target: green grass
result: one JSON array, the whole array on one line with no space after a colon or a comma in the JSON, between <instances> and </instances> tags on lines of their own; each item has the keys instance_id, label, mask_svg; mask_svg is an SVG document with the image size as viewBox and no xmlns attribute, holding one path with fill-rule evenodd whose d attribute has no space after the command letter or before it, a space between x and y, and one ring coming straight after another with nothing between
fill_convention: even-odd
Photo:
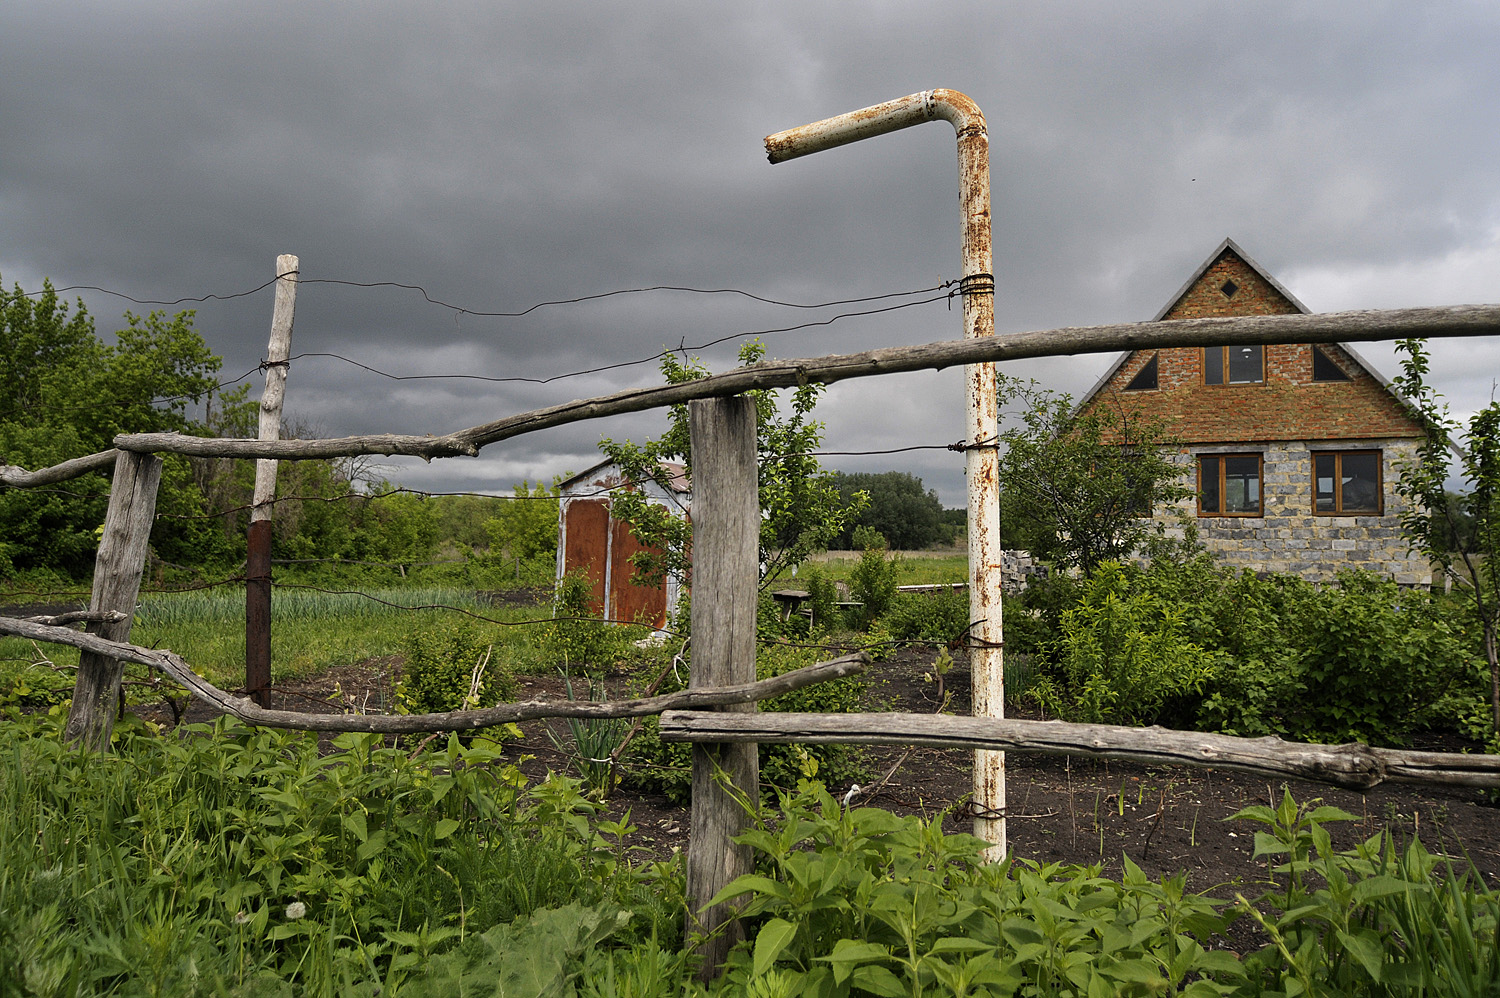
<instances>
[{"instance_id":1,"label":"green grass","mask_svg":"<svg viewBox=\"0 0 1500 998\"><path fill-rule=\"evenodd\" d=\"M458 615L445 606L489 619L476 622L486 642L518 672L533 672L549 667L541 645L544 625L523 626L550 617L550 607L499 607L480 604L471 589L445 588L374 589L364 594L278 588L272 598L272 683L319 674L327 669L400 652L406 635L426 622ZM245 597L243 587L222 587L211 590L143 595L137 609L129 641L137 645L173 650L214 684L231 689L243 684L245 653ZM0 688L9 688L20 675L27 677L30 686L71 685L71 670L78 662L77 650L59 645L37 647L19 638L0 639ZM43 654L63 672L56 672L37 662Z\"/></svg>"},{"instance_id":2,"label":"green grass","mask_svg":"<svg viewBox=\"0 0 1500 998\"><path fill-rule=\"evenodd\" d=\"M967 582L968 560L966 553L912 552L914 553L897 553L901 560L898 585L919 585ZM858 553L836 552L826 559L811 560L799 567L799 574L815 567L830 579L848 581L859 560ZM778 583L777 588L792 588L796 581L785 575Z\"/></svg>"}]
</instances>

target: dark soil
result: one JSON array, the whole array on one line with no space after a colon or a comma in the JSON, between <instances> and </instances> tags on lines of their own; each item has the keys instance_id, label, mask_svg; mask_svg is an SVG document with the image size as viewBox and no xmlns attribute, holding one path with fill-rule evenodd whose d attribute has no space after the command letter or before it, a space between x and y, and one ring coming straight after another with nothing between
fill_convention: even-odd
<instances>
[{"instance_id":1,"label":"dark soil","mask_svg":"<svg viewBox=\"0 0 1500 998\"><path fill-rule=\"evenodd\" d=\"M1126 854L1152 878L1186 869L1190 887L1228 897L1232 886L1253 895L1268 871L1265 861L1252 859L1256 823L1225 820L1249 804L1278 804L1285 786L1300 804L1319 800L1354 814L1358 820L1327 825L1340 849L1387 829L1402 846L1416 835L1431 850L1452 855L1461 867L1471 863L1487 885L1500 888L1500 813L1483 791L1388 784L1363 794L1309 782L1268 779L1222 770L1160 767L1012 752L1007 755L1008 844L1015 855L1043 862L1099 864L1106 875L1118 876ZM871 751L870 775L853 802L929 819L941 815L946 831L970 830L971 754L952 750L881 748ZM282 684L275 691L273 706L323 712L387 704L399 659L385 658L331 670L315 678ZM906 649L870 669L871 709L932 713L940 704L935 684L925 678L933 653ZM637 844L661 856L686 845L690 829L689 811L664 797L620 792L607 805L613 817L630 810ZM506 743L528 774L536 778L569 765L538 722L522 725L524 738ZM962 656L946 678L951 713L968 714L970 677ZM566 697L561 678L542 676L521 677L520 699ZM204 720L213 715L202 704L185 705L185 720ZM165 705L141 709L155 720L171 722L173 713ZM611 676L612 695L623 695L629 676ZM1451 742L1417 747L1453 751ZM840 797L849 786L829 786Z\"/></svg>"}]
</instances>

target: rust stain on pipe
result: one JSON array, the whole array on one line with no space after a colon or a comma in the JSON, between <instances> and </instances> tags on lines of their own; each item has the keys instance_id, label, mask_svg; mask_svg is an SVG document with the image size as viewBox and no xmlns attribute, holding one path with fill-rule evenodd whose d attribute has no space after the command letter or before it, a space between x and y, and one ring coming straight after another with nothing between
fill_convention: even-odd
<instances>
[{"instance_id":1,"label":"rust stain on pipe","mask_svg":"<svg viewBox=\"0 0 1500 998\"><path fill-rule=\"evenodd\" d=\"M991 215L987 129L982 112L971 98L955 90L935 88L767 136L764 141L769 161L774 164L939 118L953 124L957 137L962 227L962 283L965 338L988 337L994 333ZM997 377L993 363L980 363L966 367L967 429L966 473L969 481L969 544L973 694L974 715L1003 718L1003 644L1000 582L1001 542L999 530L998 459L995 447L983 445L998 433ZM981 750L975 753L974 834L994 844L986 854L993 859L1002 858L1006 850L1004 752Z\"/></svg>"}]
</instances>

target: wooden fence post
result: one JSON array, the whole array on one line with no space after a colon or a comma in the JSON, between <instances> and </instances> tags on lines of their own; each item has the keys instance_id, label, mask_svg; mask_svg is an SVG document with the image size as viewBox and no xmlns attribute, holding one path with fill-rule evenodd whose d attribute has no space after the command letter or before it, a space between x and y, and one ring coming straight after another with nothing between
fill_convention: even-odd
<instances>
[{"instance_id":1,"label":"wooden fence post","mask_svg":"<svg viewBox=\"0 0 1500 998\"><path fill-rule=\"evenodd\" d=\"M268 706L268 689L271 677L271 580L272 512L275 495L278 461L262 459L256 462L256 476L247 542L246 585L246 690L259 706ZM266 384L260 404L259 440L279 440L290 343L293 326L299 259L293 255L279 255L276 262L277 273L276 290L266 365Z\"/></svg>"},{"instance_id":2,"label":"wooden fence post","mask_svg":"<svg viewBox=\"0 0 1500 998\"><path fill-rule=\"evenodd\" d=\"M689 686L695 688L754 681L760 521L756 458L757 412L753 400L745 396L692 401L689 412L693 482L692 662ZM702 906L731 880L752 870L751 850L730 840L750 826L746 807L759 805L757 745L749 744L694 744L690 838L687 855L688 931L708 934L697 950L702 958L698 976L706 980L716 976L740 932L727 903L708 908ZM754 712L754 702L721 709Z\"/></svg>"},{"instance_id":3,"label":"wooden fence post","mask_svg":"<svg viewBox=\"0 0 1500 998\"><path fill-rule=\"evenodd\" d=\"M110 640L124 642L129 638L153 521L163 460L155 455L121 451L116 459L108 507L96 563L90 609L95 612L121 611L123 620L88 625L88 630ZM123 662L88 651L81 652L73 699L64 731L66 741L102 752L108 748L120 696Z\"/></svg>"}]
</instances>

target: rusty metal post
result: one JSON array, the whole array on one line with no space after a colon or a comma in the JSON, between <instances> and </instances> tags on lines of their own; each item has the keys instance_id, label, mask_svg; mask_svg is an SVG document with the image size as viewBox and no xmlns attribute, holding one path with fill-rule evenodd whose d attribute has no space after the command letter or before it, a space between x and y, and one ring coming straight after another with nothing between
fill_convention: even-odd
<instances>
[{"instance_id":1,"label":"rusty metal post","mask_svg":"<svg viewBox=\"0 0 1500 998\"><path fill-rule=\"evenodd\" d=\"M278 461L258 459L247 543L246 594L246 689L259 706L268 706L268 689L271 679L271 520L275 491ZM259 440L278 440L279 436L294 312L299 260L295 255L279 255L276 262L277 276L273 317L265 369L266 383L260 405Z\"/></svg>"},{"instance_id":2,"label":"rusty metal post","mask_svg":"<svg viewBox=\"0 0 1500 998\"><path fill-rule=\"evenodd\" d=\"M957 135L963 236L962 281L965 338L986 337L994 334L994 318L988 140L983 113L969 97L955 90L939 89L919 93L768 136L764 143L772 164L941 118L953 124ZM966 366L968 523L973 711L976 716L1001 718L1004 706L1001 598L1001 542L999 526L998 455L995 444L998 416L996 372L992 362ZM974 835L994 844L987 854L992 860L1004 857L1006 846L1004 752L980 750L975 753L974 792Z\"/></svg>"}]
</instances>

